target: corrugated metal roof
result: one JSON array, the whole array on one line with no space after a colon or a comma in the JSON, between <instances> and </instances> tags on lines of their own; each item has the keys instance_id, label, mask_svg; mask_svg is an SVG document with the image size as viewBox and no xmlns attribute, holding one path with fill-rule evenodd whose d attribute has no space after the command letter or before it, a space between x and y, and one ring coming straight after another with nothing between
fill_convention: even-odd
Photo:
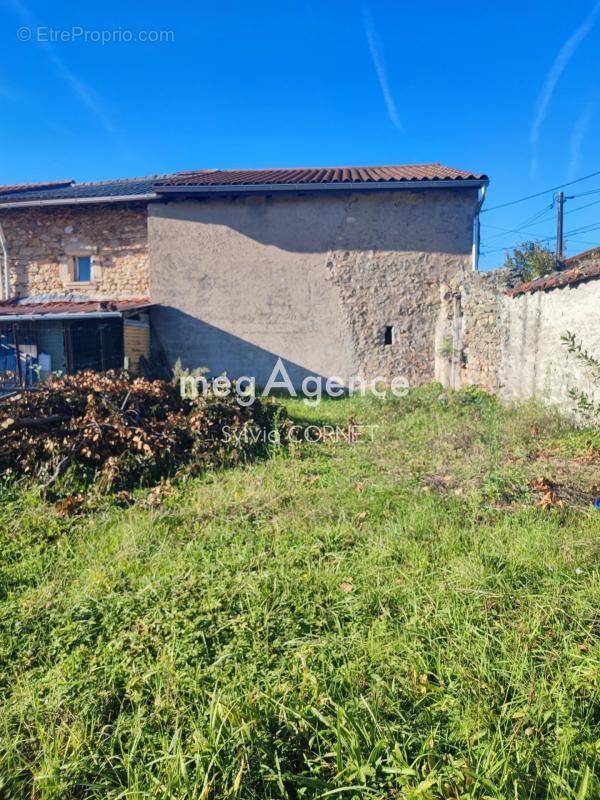
<instances>
[{"instance_id":1,"label":"corrugated metal roof","mask_svg":"<svg viewBox=\"0 0 600 800\"><path fill-rule=\"evenodd\" d=\"M573 268L554 272L548 275L538 279L520 284L507 292L512 297L528 293L532 293L538 291L544 291L576 284L600 277L600 261L589 261Z\"/></svg>"},{"instance_id":2,"label":"corrugated metal roof","mask_svg":"<svg viewBox=\"0 0 600 800\"><path fill-rule=\"evenodd\" d=\"M62 300L37 302L27 299L0 302L0 317L9 316L16 319L20 316L45 315L98 314L98 313L131 311L146 308L152 305L148 296L123 300L102 300L74 301Z\"/></svg>"},{"instance_id":3,"label":"corrugated metal roof","mask_svg":"<svg viewBox=\"0 0 600 800\"><path fill-rule=\"evenodd\" d=\"M156 181L156 188L165 190L169 187L192 187L289 185L365 184L413 181L417 182L438 181L461 181L468 180L487 181L486 175L448 167L438 163L425 164L382 166L327 167L238 170L209 170L181 173Z\"/></svg>"},{"instance_id":4,"label":"corrugated metal roof","mask_svg":"<svg viewBox=\"0 0 600 800\"><path fill-rule=\"evenodd\" d=\"M0 191L0 205L14 202L64 201L88 198L106 198L109 202L111 197L126 197L130 196L134 201L137 196L154 194L154 186L157 180L166 178L166 175L154 175L136 178L120 179L100 182L62 184L54 188L41 188L37 190L17 191L5 194Z\"/></svg>"}]
</instances>

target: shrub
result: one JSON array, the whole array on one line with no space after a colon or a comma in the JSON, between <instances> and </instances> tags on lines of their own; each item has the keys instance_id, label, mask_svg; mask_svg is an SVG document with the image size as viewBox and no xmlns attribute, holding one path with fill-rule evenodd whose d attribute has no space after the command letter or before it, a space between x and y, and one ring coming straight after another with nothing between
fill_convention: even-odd
<instances>
[{"instance_id":1,"label":"shrub","mask_svg":"<svg viewBox=\"0 0 600 800\"><path fill-rule=\"evenodd\" d=\"M600 387L600 360L589 352L577 338L574 332L567 331L561 338L569 353L574 356L576 360L580 362L590 376L593 386ZM589 421L600 422L600 401L583 390L572 386L569 390L569 396L574 402L577 410L581 417Z\"/></svg>"}]
</instances>

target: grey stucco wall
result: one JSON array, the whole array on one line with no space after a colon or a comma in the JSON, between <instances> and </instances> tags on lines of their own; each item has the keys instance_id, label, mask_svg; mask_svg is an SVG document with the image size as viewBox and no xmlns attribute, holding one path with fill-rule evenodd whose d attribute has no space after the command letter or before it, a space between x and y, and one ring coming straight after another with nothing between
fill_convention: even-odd
<instances>
[{"instance_id":1,"label":"grey stucco wall","mask_svg":"<svg viewBox=\"0 0 600 800\"><path fill-rule=\"evenodd\" d=\"M568 395L569 388L576 387L594 394L594 389L590 374L582 364L568 353L560 338L568 330L574 332L588 350L600 358L600 280L596 279L576 285L503 298L503 354L500 380L502 395L509 400L534 397L569 409L573 405ZM599 387L595 387L597 400Z\"/></svg>"},{"instance_id":2,"label":"grey stucco wall","mask_svg":"<svg viewBox=\"0 0 600 800\"><path fill-rule=\"evenodd\" d=\"M251 375L264 384L279 356L297 385L305 375L382 377L406 376L413 384L433 378L434 332L440 299L439 284L469 267L472 242L472 225L477 199L476 190L441 189L416 191L356 193L336 192L305 195L240 196L156 203L149 206L150 291L153 301L161 305L153 314L157 340L171 362L180 357L187 367L207 367L213 375L225 371L231 376ZM384 346L385 325L394 325L394 345Z\"/></svg>"}]
</instances>

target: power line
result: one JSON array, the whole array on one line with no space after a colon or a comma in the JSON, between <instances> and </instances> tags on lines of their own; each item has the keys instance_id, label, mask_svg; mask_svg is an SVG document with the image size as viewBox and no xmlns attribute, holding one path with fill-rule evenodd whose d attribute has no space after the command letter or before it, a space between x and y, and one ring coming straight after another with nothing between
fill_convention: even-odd
<instances>
[{"instance_id":1,"label":"power line","mask_svg":"<svg viewBox=\"0 0 600 800\"><path fill-rule=\"evenodd\" d=\"M551 218L543 216L552 208L554 204L550 204L543 207L514 228L510 229L485 223L482 223L482 228L490 228L502 231L502 233L494 234L485 237L488 241L499 238L506 233L518 233L533 237L537 236L534 232L527 230L528 227L546 223Z\"/></svg>"},{"instance_id":2,"label":"power line","mask_svg":"<svg viewBox=\"0 0 600 800\"><path fill-rule=\"evenodd\" d=\"M597 247L599 243L595 242L592 242L585 240L576 239L572 239L569 235L565 234L565 241L573 243L586 245L592 247Z\"/></svg>"},{"instance_id":3,"label":"power line","mask_svg":"<svg viewBox=\"0 0 600 800\"><path fill-rule=\"evenodd\" d=\"M565 215L568 214L584 209L597 204L600 203L600 200L596 200L581 206L576 207L565 212Z\"/></svg>"},{"instance_id":4,"label":"power line","mask_svg":"<svg viewBox=\"0 0 600 800\"><path fill-rule=\"evenodd\" d=\"M600 224L596 223L592 223L592 224L571 230L569 233L570 234L584 233L594 231L600 229Z\"/></svg>"},{"instance_id":5,"label":"power line","mask_svg":"<svg viewBox=\"0 0 600 800\"><path fill-rule=\"evenodd\" d=\"M597 189L596 189L585 192L578 193L571 196L575 198L588 196L594 194L600 193L600 188L599 188Z\"/></svg>"},{"instance_id":6,"label":"power line","mask_svg":"<svg viewBox=\"0 0 600 800\"><path fill-rule=\"evenodd\" d=\"M494 206L486 209L482 209L481 213L484 213L509 206L542 196L551 192L553 192L565 187L572 185L596 176L600 175L600 170L569 182L564 183L543 191L529 195L525 197Z\"/></svg>"},{"instance_id":7,"label":"power line","mask_svg":"<svg viewBox=\"0 0 600 800\"><path fill-rule=\"evenodd\" d=\"M485 236L489 244L496 244L493 240L505 238L507 234L519 234L529 237L538 244L548 246L558 239L557 234L545 237L538 236L527 228L547 223L552 217L547 213L554 208L556 201L555 197L552 202L539 209L531 215L518 226L510 229L482 222L482 228L490 228L500 232ZM570 230L564 234L564 239L568 239L571 244L580 244L594 247L596 243L572 238L577 235L600 230L600 222L593 222ZM482 255L490 255L497 252L510 250L514 243L508 244L490 249L482 248ZM570 214L600 204L600 200L594 200L564 212ZM600 189L596 188L588 191L572 194L569 199L582 198L600 193ZM504 204L502 206L512 205L555 190L562 187L555 187L544 192ZM600 173L596 172L562 185L567 186L591 178Z\"/></svg>"},{"instance_id":8,"label":"power line","mask_svg":"<svg viewBox=\"0 0 600 800\"><path fill-rule=\"evenodd\" d=\"M489 225L481 226L487 228L492 228L496 230L501 231L501 233L491 235L486 237L489 241L504 236L505 233L517 233L521 234L535 238L538 234L528 230L524 228L517 228L509 229L497 226ZM538 224L544 223L549 220L541 220Z\"/></svg>"},{"instance_id":9,"label":"power line","mask_svg":"<svg viewBox=\"0 0 600 800\"><path fill-rule=\"evenodd\" d=\"M594 223L587 226L583 226L579 228L572 229L564 234L564 238L570 242L592 246L597 246L597 243L583 240L571 238L575 235L583 233L593 232L600 229L600 223ZM513 242L490 249L482 249L482 255L489 255L494 253L511 249ZM538 244L549 243L556 240L557 235L551 235L546 237L535 237L531 240Z\"/></svg>"},{"instance_id":10,"label":"power line","mask_svg":"<svg viewBox=\"0 0 600 800\"><path fill-rule=\"evenodd\" d=\"M543 208L526 220L517 226L511 229L487 223L482 223L482 228L490 228L507 233L519 233L535 237L537 234L528 230L529 227L544 224L550 220L551 216L543 216L552 208L552 204ZM493 239L503 235L502 234L493 234L486 238Z\"/></svg>"},{"instance_id":11,"label":"power line","mask_svg":"<svg viewBox=\"0 0 600 800\"><path fill-rule=\"evenodd\" d=\"M525 221L518 226L523 228L527 227L531 224L537 224L537 221L548 211L552 210L554 203L550 203L534 214Z\"/></svg>"}]
</instances>

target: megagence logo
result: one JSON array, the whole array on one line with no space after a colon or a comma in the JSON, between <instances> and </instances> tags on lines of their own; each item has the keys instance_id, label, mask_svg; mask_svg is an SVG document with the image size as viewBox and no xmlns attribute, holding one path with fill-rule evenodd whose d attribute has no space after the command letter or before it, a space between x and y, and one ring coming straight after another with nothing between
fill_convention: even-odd
<instances>
[{"instance_id":1,"label":"megagence logo","mask_svg":"<svg viewBox=\"0 0 600 800\"><path fill-rule=\"evenodd\" d=\"M389 381L382 376L376 376L368 381L358 376L351 376L346 384L337 376L326 378L316 375L308 375L303 380L299 391L295 388L282 360L278 358L266 384L260 393L260 397L267 397L276 392L284 392L293 397L301 397L305 403L315 405L321 402L324 395L333 398L357 394L364 396L368 394L383 399L391 392L395 397L403 397L409 392L409 383L405 377L398 376ZM256 380L253 376L242 376L234 380L229 379L225 374L211 380L203 376L186 375L180 378L180 390L182 398L195 399L199 396L206 396L209 392L223 398L235 395L238 403L243 406L251 406L257 397Z\"/></svg>"}]
</instances>

